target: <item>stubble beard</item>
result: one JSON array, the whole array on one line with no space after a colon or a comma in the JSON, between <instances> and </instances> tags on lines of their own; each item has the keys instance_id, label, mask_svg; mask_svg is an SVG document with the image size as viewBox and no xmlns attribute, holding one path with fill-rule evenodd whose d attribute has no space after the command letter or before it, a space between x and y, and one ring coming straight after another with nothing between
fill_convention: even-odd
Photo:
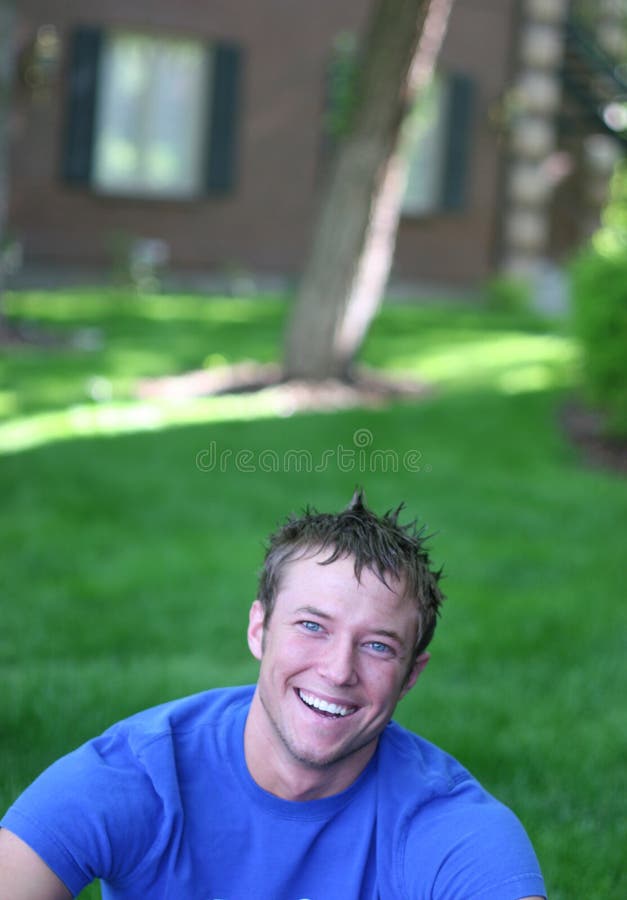
<instances>
[{"instance_id":1,"label":"stubble beard","mask_svg":"<svg viewBox=\"0 0 627 900\"><path fill-rule=\"evenodd\" d=\"M317 757L299 750L283 731L265 702L263 696L260 691L260 700L273 730L290 756L299 763L314 771L326 771L357 753L373 741L378 741L378 737L365 739L361 742L329 754L328 757Z\"/></svg>"}]
</instances>

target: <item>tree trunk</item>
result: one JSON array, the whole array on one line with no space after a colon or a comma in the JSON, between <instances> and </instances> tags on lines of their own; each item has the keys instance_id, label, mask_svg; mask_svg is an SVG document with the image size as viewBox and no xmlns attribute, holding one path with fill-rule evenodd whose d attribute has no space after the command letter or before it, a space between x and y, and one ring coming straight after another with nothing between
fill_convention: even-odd
<instances>
[{"instance_id":1,"label":"tree trunk","mask_svg":"<svg viewBox=\"0 0 627 900\"><path fill-rule=\"evenodd\" d=\"M0 333L7 329L4 309L5 255L6 248L9 195L9 158L12 81L14 62L15 0L0 0Z\"/></svg>"},{"instance_id":2,"label":"tree trunk","mask_svg":"<svg viewBox=\"0 0 627 900\"><path fill-rule=\"evenodd\" d=\"M376 0L360 58L359 82L350 130L338 148L295 306L288 326L284 369L286 377L319 380L329 377L350 378L352 362L381 303L392 260L409 160L401 151L401 127L406 114L429 81L446 31L453 0Z\"/></svg>"}]
</instances>

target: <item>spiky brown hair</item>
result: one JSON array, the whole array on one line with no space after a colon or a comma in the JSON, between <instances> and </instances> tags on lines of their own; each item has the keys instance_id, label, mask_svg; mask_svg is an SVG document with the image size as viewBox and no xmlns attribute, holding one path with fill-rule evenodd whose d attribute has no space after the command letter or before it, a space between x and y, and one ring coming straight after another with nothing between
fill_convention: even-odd
<instances>
[{"instance_id":1,"label":"spiky brown hair","mask_svg":"<svg viewBox=\"0 0 627 900\"><path fill-rule=\"evenodd\" d=\"M433 637L441 604L445 598L438 585L443 571L432 569L423 528L418 531L415 520L403 526L399 522L399 515L405 507L403 503L379 517L367 507L363 489L357 488L347 508L338 513L321 513L308 506L300 516L290 516L280 528L270 536L260 577L258 596L264 610L266 626L271 617L285 567L290 561L329 550L329 556L320 563L326 565L343 558L353 558L355 575L359 582L364 567L371 570L387 585L386 576L400 580L405 586L405 594L415 600L419 615L419 625L415 648L416 656L426 648Z\"/></svg>"}]
</instances>

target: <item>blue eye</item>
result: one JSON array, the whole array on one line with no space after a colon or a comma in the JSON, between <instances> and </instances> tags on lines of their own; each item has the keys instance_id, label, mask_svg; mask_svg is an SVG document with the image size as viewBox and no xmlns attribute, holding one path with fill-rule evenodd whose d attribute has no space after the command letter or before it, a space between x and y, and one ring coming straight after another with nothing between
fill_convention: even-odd
<instances>
[{"instance_id":1,"label":"blue eye","mask_svg":"<svg viewBox=\"0 0 627 900\"><path fill-rule=\"evenodd\" d=\"M304 621L299 623L307 630L313 633L319 632L322 626L317 623L310 621Z\"/></svg>"},{"instance_id":2,"label":"blue eye","mask_svg":"<svg viewBox=\"0 0 627 900\"><path fill-rule=\"evenodd\" d=\"M384 653L389 652L391 648L386 643L376 641L372 641L367 645L377 653Z\"/></svg>"}]
</instances>

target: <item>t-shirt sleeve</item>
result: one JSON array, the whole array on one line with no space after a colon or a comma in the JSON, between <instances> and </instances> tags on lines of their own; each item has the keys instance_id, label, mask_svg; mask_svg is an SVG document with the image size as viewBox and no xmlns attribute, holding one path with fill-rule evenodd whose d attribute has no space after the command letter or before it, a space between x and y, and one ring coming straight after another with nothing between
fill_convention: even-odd
<instances>
[{"instance_id":1,"label":"t-shirt sleeve","mask_svg":"<svg viewBox=\"0 0 627 900\"><path fill-rule=\"evenodd\" d=\"M538 861L530 841L521 823L509 809L491 797L487 803L434 804L431 808L428 823L418 818L409 825L402 867L408 897L417 900L424 897L422 888L425 872L416 870L415 859L430 860L431 870L428 880L433 887L429 896L433 900L517 900L528 897L547 897Z\"/></svg>"},{"instance_id":2,"label":"t-shirt sleeve","mask_svg":"<svg viewBox=\"0 0 627 900\"><path fill-rule=\"evenodd\" d=\"M30 846L75 895L97 877L113 883L123 883L154 849L161 815L160 801L146 773L122 733L105 734L59 760L38 777L11 806L0 823Z\"/></svg>"}]
</instances>

